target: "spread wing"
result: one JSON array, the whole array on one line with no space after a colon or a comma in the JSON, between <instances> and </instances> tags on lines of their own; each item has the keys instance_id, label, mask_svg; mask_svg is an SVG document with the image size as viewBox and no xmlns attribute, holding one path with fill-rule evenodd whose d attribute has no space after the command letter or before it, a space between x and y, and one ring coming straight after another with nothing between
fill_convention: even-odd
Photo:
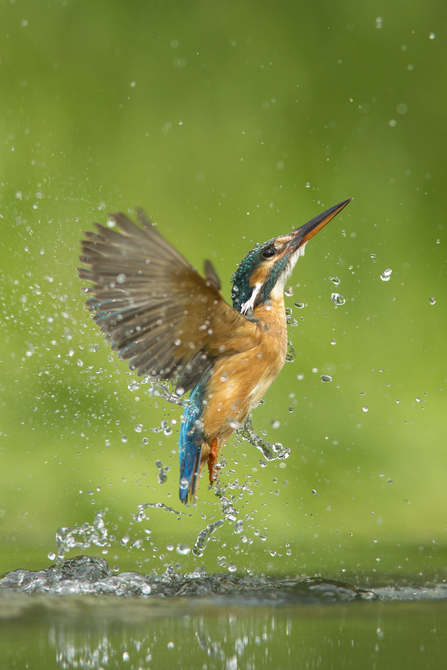
<instances>
[{"instance_id":1,"label":"spread wing","mask_svg":"<svg viewBox=\"0 0 447 670\"><path fill-rule=\"evenodd\" d=\"M116 227L110 228L95 223L98 233L86 232L82 245L81 262L89 267L79 269L80 278L94 283L87 291L93 296L86 302L94 318L122 359L130 360L129 367L138 374L166 380L178 379L178 387L186 391L196 385L201 377L211 366L216 357L250 349L259 341L260 331L254 322L242 315L225 301L219 291L220 281L209 260L206 265L206 279L199 275L183 256L164 239L140 210L138 216L141 228L122 213L111 215Z\"/></svg>"}]
</instances>

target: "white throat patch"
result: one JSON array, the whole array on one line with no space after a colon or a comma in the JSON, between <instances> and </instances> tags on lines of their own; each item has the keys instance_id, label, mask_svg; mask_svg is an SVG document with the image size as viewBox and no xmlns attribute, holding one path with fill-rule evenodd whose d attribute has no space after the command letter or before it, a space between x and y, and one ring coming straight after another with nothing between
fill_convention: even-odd
<instances>
[{"instance_id":1,"label":"white throat patch","mask_svg":"<svg viewBox=\"0 0 447 670\"><path fill-rule=\"evenodd\" d=\"M262 286L262 283L256 283L253 289L251 297L246 302L241 305L241 314L246 314L249 310L253 310L256 298L260 291Z\"/></svg>"}]
</instances>

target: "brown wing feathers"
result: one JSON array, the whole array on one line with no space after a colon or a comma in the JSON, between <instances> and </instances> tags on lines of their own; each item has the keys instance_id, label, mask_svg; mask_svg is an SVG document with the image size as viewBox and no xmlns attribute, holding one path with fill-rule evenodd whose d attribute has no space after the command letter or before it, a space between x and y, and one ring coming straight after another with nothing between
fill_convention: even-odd
<instances>
[{"instance_id":1,"label":"brown wing feathers","mask_svg":"<svg viewBox=\"0 0 447 670\"><path fill-rule=\"evenodd\" d=\"M88 232L82 244L81 262L89 267L78 270L80 277L94 284L87 291L94 296L86 302L97 324L106 332L114 350L124 359L130 359L129 367L141 375L145 374L162 379L173 379L181 376L180 383L185 391L194 386L216 356L231 353L242 348L250 348L257 338L257 327L225 302L218 290L220 283L214 268L207 266L207 280L200 276L182 255L165 240L140 211L138 215L141 229L122 213L111 216L120 232L95 223L98 233Z\"/></svg>"}]
</instances>

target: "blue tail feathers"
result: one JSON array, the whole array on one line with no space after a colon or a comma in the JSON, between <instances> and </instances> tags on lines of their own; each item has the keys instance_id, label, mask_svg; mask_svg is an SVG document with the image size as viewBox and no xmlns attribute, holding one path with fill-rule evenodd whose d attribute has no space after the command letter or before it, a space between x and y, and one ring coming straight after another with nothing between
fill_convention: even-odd
<instances>
[{"instance_id":1,"label":"blue tail feathers","mask_svg":"<svg viewBox=\"0 0 447 670\"><path fill-rule=\"evenodd\" d=\"M197 487L201 459L203 436L201 417L203 407L202 403L203 387L200 383L191 392L189 399L189 403L185 409L182 419L182 424L180 429L179 444L180 476L179 497L182 502L187 503L188 501L189 490L193 495Z\"/></svg>"}]
</instances>

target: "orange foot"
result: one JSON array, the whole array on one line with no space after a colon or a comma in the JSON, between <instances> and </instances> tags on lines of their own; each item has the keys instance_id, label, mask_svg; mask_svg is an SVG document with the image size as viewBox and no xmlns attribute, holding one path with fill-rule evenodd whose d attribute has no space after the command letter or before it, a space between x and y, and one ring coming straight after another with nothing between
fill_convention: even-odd
<instances>
[{"instance_id":1,"label":"orange foot","mask_svg":"<svg viewBox=\"0 0 447 670\"><path fill-rule=\"evenodd\" d=\"M218 458L218 442L217 438L213 438L210 445L210 450L208 458L208 462L209 476L210 486L212 486L214 482L217 478L217 476L214 469Z\"/></svg>"}]
</instances>

